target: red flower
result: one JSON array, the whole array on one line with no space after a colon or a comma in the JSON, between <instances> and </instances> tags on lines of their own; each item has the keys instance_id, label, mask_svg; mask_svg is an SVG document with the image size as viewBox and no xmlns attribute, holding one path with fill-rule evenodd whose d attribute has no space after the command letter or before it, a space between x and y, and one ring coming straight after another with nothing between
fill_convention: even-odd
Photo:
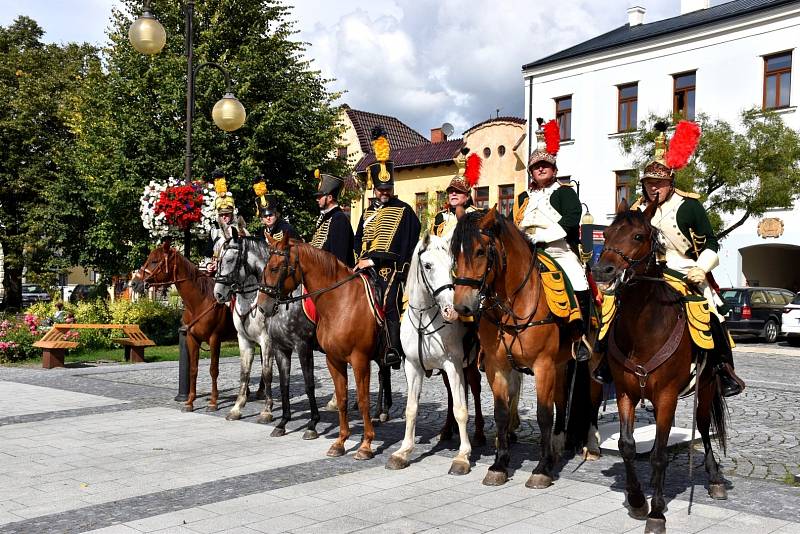
<instances>
[{"instance_id":1,"label":"red flower","mask_svg":"<svg viewBox=\"0 0 800 534\"><path fill-rule=\"evenodd\" d=\"M182 230L188 229L191 225L200 221L202 217L201 209L203 198L198 188L193 184L169 187L161 193L155 208L155 215L163 213L165 216L165 222L170 226L176 227Z\"/></svg>"}]
</instances>

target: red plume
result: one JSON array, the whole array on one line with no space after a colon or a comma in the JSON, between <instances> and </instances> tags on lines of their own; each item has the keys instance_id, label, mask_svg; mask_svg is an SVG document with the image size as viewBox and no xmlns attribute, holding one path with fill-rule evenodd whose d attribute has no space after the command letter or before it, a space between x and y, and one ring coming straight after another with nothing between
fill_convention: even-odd
<instances>
[{"instance_id":1,"label":"red plume","mask_svg":"<svg viewBox=\"0 0 800 534\"><path fill-rule=\"evenodd\" d=\"M701 133L699 126L693 122L684 120L678 123L675 133L669 143L669 147L665 155L665 161L668 167L676 170L685 167L698 145Z\"/></svg>"},{"instance_id":2,"label":"red plume","mask_svg":"<svg viewBox=\"0 0 800 534\"><path fill-rule=\"evenodd\" d=\"M551 120L544 125L543 128L546 146L546 151L552 155L555 156L559 150L560 146L560 128L556 120Z\"/></svg>"},{"instance_id":3,"label":"red plume","mask_svg":"<svg viewBox=\"0 0 800 534\"><path fill-rule=\"evenodd\" d=\"M470 187L476 186L480 178L482 159L477 153L473 152L467 159L464 174L466 180Z\"/></svg>"}]
</instances>

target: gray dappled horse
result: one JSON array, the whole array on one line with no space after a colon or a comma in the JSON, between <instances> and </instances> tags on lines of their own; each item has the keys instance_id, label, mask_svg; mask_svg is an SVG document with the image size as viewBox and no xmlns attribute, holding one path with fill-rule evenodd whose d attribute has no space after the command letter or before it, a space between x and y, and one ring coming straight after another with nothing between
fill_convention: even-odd
<instances>
[{"instance_id":1,"label":"gray dappled horse","mask_svg":"<svg viewBox=\"0 0 800 534\"><path fill-rule=\"evenodd\" d=\"M264 315L256 304L260 277L269 256L268 244L263 238L246 236L240 237L234 228L220 254L215 281L214 294L218 302L229 302L232 293L236 294L233 310L233 321L238 334L241 362L239 391L236 402L226 419L235 420L241 418L241 410L247 400L247 392L253 359L253 343L259 343L264 361L262 374L267 386L267 401L258 421L264 423L271 421L271 390L272 360L277 359L281 390L282 416L271 435L275 437L285 435L285 424L290 420L290 395L289 388L292 350L298 353L311 412L311 418L302 439L314 439L318 436L316 426L320 419L315 394L313 355L313 345L315 326L305 315L302 308L302 301L280 306L276 315L269 317ZM299 295L300 288L294 294Z\"/></svg>"}]
</instances>

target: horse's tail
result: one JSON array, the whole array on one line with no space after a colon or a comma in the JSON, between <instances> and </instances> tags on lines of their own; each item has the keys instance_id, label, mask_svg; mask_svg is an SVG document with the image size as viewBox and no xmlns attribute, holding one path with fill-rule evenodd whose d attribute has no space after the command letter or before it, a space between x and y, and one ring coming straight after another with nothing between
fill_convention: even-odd
<instances>
[{"instance_id":1,"label":"horse's tail","mask_svg":"<svg viewBox=\"0 0 800 534\"><path fill-rule=\"evenodd\" d=\"M719 379L713 376L714 384L714 394L711 403L711 420L712 430L715 435L715 438L724 455L726 453L727 433L727 426L728 408L725 398L722 394L722 388Z\"/></svg>"},{"instance_id":2,"label":"horse's tail","mask_svg":"<svg viewBox=\"0 0 800 534\"><path fill-rule=\"evenodd\" d=\"M589 429L592 423L593 406L591 399L591 384L588 361L578 362L571 360L567 366L566 389L565 394L567 399L569 418L566 431L566 442L568 447L578 449L586 444Z\"/></svg>"}]
</instances>

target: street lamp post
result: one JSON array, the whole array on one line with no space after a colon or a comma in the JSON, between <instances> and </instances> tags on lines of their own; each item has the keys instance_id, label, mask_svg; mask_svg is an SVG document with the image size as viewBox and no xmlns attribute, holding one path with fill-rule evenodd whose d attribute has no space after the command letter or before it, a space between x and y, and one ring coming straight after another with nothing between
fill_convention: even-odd
<instances>
[{"instance_id":1,"label":"street lamp post","mask_svg":"<svg viewBox=\"0 0 800 534\"><path fill-rule=\"evenodd\" d=\"M193 44L194 0L188 0L183 7L185 19L185 52L187 57L186 84L186 107L185 162L184 179L188 185L192 180L192 126L194 115L195 80L198 71L205 67L214 67L224 75L226 87L223 98L216 103L212 111L212 119L219 128L227 132L235 131L243 125L246 119L246 112L242 104L233 94L229 73L220 64L207 62L194 66ZM166 42L166 33L163 27L150 11L150 0L144 0L142 14L129 28L129 40L136 50L147 55L157 55L163 48ZM184 401L188 398L189 384L189 360L185 342L187 327L183 324L179 330L180 351L179 370L179 390L175 401ZM184 232L184 254L188 259L190 255L191 241L191 231L187 228Z\"/></svg>"}]
</instances>

